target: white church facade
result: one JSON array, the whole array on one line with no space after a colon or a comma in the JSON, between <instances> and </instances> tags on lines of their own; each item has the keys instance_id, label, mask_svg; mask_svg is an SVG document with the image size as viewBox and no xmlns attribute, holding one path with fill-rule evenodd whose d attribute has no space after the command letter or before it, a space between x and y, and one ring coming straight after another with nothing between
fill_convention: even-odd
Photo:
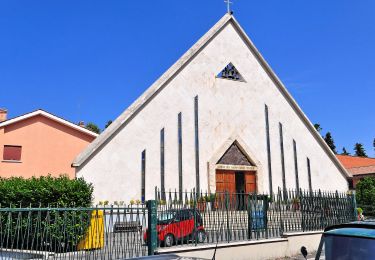
<instances>
[{"instance_id":1,"label":"white church facade","mask_svg":"<svg viewBox=\"0 0 375 260\"><path fill-rule=\"evenodd\" d=\"M189 50L128 108L92 143L73 162L77 177L83 177L94 185L95 201L105 200L114 201L137 199L153 199L155 189L184 191L196 188L204 191L255 192L269 193L271 190L276 191L278 187L290 189L314 189L346 191L348 187L346 171L256 48L234 17L227 13Z\"/></svg>"}]
</instances>

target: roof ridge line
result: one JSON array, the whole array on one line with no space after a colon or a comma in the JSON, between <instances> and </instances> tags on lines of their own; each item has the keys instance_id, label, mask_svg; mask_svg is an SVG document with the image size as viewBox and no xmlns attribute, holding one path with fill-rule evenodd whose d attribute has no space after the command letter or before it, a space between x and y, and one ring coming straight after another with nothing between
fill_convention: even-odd
<instances>
[{"instance_id":1,"label":"roof ridge line","mask_svg":"<svg viewBox=\"0 0 375 260\"><path fill-rule=\"evenodd\" d=\"M29 118L39 115L41 115L50 119L58 122L72 128L89 135L96 137L99 135L85 128L83 128L70 121L58 116L46 111L42 109L38 109L33 111L32 111L13 118L7 120L0 123L0 128Z\"/></svg>"},{"instance_id":2,"label":"roof ridge line","mask_svg":"<svg viewBox=\"0 0 375 260\"><path fill-rule=\"evenodd\" d=\"M213 26L191 47L153 83L129 106L115 119L111 125L106 129L91 143L75 158L72 164L73 168L79 166L84 162L116 132L121 128L126 121L131 120L132 116L140 110L146 104L167 84L169 80L189 62L230 20L234 19L233 15L227 13Z\"/></svg>"}]
</instances>

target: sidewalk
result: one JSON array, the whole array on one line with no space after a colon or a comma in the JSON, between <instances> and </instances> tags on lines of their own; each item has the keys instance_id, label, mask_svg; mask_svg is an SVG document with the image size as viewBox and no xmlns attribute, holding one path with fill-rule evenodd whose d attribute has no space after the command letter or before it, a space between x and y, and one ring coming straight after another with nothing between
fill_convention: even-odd
<instances>
[{"instance_id":1,"label":"sidewalk","mask_svg":"<svg viewBox=\"0 0 375 260\"><path fill-rule=\"evenodd\" d=\"M305 259L301 254L293 257L289 257L274 259L277 260L305 260ZM308 260L315 260L316 252L315 252L311 254L308 254L307 258L306 259ZM320 257L320 260L324 260L325 258L324 253L324 249Z\"/></svg>"}]
</instances>

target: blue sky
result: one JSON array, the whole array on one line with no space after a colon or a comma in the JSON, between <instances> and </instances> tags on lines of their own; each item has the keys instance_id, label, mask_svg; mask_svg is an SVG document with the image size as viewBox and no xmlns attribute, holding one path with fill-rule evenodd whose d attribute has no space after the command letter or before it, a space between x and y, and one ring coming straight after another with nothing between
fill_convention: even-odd
<instances>
[{"instance_id":1,"label":"blue sky","mask_svg":"<svg viewBox=\"0 0 375 260\"><path fill-rule=\"evenodd\" d=\"M82 120L97 123L102 129L108 119L114 119L127 107L212 26L225 14L226 7L222 0L189 1L185 0L135 1L126 0L112 1L26 1L2 0L0 6L0 107L8 108L10 118L40 108L75 122ZM320 122L324 132L331 131L339 151L344 146L351 152L355 142L363 142L369 155L374 156L372 141L375 136L375 68L375 1L371 0L308 0L304 1L294 0L233 0L235 16L274 70L284 83L312 122Z\"/></svg>"}]
</instances>

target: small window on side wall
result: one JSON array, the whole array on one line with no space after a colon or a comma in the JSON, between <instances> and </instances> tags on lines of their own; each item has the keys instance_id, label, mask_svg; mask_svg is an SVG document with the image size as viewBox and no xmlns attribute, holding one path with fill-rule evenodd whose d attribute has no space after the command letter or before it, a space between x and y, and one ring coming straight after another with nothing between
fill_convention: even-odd
<instances>
[{"instance_id":1,"label":"small window on side wall","mask_svg":"<svg viewBox=\"0 0 375 260\"><path fill-rule=\"evenodd\" d=\"M353 180L354 179L348 179L349 187L350 190L354 189Z\"/></svg>"},{"instance_id":2,"label":"small window on side wall","mask_svg":"<svg viewBox=\"0 0 375 260\"><path fill-rule=\"evenodd\" d=\"M3 160L17 161L21 161L21 156L22 146L6 145L4 146L3 155Z\"/></svg>"}]
</instances>

